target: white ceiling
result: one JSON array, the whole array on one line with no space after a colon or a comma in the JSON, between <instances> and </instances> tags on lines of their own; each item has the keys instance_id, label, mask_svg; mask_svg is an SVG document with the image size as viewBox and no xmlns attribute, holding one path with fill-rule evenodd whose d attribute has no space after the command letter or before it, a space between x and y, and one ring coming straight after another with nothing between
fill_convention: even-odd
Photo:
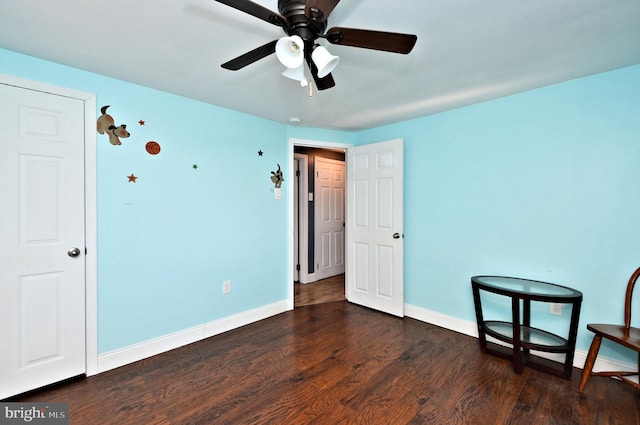
<instances>
[{"instance_id":1,"label":"white ceiling","mask_svg":"<svg viewBox=\"0 0 640 425\"><path fill-rule=\"evenodd\" d=\"M416 34L419 39L412 53L403 55L322 43L342 60L332 74L337 86L324 91L314 91L313 97L295 81L280 76L283 69L274 54L239 71L222 70L220 64L284 35L280 28L212 0L68 0L63 3L47 0L0 0L0 47L285 123L292 117L300 117L304 126L343 130L362 129L404 120L597 73L640 63L640 0L341 0L329 18L329 26L340 26ZM277 12L277 0L255 0L263 6Z\"/></svg>"}]
</instances>

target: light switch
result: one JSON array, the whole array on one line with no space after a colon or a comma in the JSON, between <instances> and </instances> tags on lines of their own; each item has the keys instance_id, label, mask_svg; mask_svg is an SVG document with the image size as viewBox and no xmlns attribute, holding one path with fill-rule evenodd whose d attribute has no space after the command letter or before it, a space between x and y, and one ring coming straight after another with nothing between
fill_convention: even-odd
<instances>
[{"instance_id":1,"label":"light switch","mask_svg":"<svg viewBox=\"0 0 640 425\"><path fill-rule=\"evenodd\" d=\"M274 192L275 194L275 198L276 200L280 200L282 196L281 192L281 188L275 188Z\"/></svg>"}]
</instances>

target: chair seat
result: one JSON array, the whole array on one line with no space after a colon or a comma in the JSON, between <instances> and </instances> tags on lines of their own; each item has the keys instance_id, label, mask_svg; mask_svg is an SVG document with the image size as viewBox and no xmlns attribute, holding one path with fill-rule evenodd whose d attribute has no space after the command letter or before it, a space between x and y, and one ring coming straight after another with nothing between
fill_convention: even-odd
<instances>
[{"instance_id":1,"label":"chair seat","mask_svg":"<svg viewBox=\"0 0 640 425\"><path fill-rule=\"evenodd\" d=\"M605 338L609 339L636 351L640 352L640 329L638 328L631 327L627 334L625 327L622 325L600 324L588 324L587 329Z\"/></svg>"}]
</instances>

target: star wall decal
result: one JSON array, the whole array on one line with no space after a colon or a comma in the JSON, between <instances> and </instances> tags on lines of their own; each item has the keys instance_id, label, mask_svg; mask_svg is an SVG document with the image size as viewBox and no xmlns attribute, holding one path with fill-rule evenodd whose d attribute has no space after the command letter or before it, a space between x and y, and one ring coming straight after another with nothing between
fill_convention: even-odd
<instances>
[{"instance_id":1,"label":"star wall decal","mask_svg":"<svg viewBox=\"0 0 640 425\"><path fill-rule=\"evenodd\" d=\"M261 150L258 151L258 156L263 156L263 151Z\"/></svg>"},{"instance_id":2,"label":"star wall decal","mask_svg":"<svg viewBox=\"0 0 640 425\"><path fill-rule=\"evenodd\" d=\"M140 126L144 126L145 125L145 121L144 120L140 120L139 123Z\"/></svg>"},{"instance_id":3,"label":"star wall decal","mask_svg":"<svg viewBox=\"0 0 640 425\"><path fill-rule=\"evenodd\" d=\"M128 175L128 182L131 182L136 183L136 181L138 177L136 176L132 173L129 177Z\"/></svg>"},{"instance_id":4,"label":"star wall decal","mask_svg":"<svg viewBox=\"0 0 640 425\"><path fill-rule=\"evenodd\" d=\"M192 167L195 171L196 170L198 169L198 165L197 164L193 164Z\"/></svg>"}]
</instances>

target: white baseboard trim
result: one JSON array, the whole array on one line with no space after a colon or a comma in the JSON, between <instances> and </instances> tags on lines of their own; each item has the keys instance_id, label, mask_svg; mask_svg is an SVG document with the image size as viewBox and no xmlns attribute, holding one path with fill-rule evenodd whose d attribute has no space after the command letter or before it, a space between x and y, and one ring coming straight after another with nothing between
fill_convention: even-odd
<instances>
[{"instance_id":1,"label":"white baseboard trim","mask_svg":"<svg viewBox=\"0 0 640 425\"><path fill-rule=\"evenodd\" d=\"M477 338L478 338L477 326L475 322L471 322L463 320L457 318L409 304L405 304L404 309L406 316L450 330Z\"/></svg>"},{"instance_id":2,"label":"white baseboard trim","mask_svg":"<svg viewBox=\"0 0 640 425\"><path fill-rule=\"evenodd\" d=\"M305 284L307 284L315 282L318 280L315 273L306 273L300 276L300 283Z\"/></svg>"},{"instance_id":3,"label":"white baseboard trim","mask_svg":"<svg viewBox=\"0 0 640 425\"><path fill-rule=\"evenodd\" d=\"M284 312L290 310L287 299L279 302L230 316L170 334L98 355L97 374L128 364L192 343L211 337Z\"/></svg>"},{"instance_id":4,"label":"white baseboard trim","mask_svg":"<svg viewBox=\"0 0 640 425\"><path fill-rule=\"evenodd\" d=\"M405 304L405 316L428 323L453 331L473 337L478 338L477 323L463 320L409 304ZM606 357L598 356L593 371L608 370L628 370L632 371L637 370L637 366L631 363L624 362ZM574 355L573 366L582 369L587 356L587 352L582 350L575 350ZM564 362L564 356L552 353L536 352L536 355L560 362ZM491 341L503 344L501 341L493 340Z\"/></svg>"}]
</instances>

